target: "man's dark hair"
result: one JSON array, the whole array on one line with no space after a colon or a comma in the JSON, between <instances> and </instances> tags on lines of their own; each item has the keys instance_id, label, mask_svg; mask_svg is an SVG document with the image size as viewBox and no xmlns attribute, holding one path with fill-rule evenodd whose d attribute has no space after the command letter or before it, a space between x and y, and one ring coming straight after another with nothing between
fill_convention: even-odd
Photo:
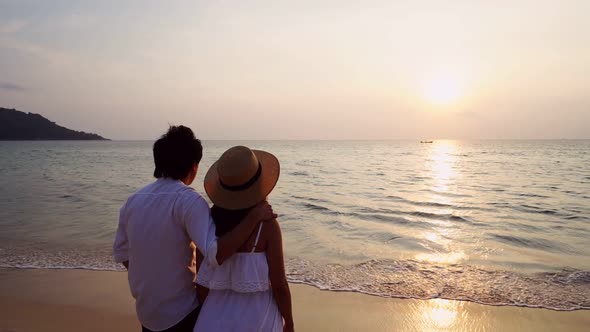
<instances>
[{"instance_id":1,"label":"man's dark hair","mask_svg":"<svg viewBox=\"0 0 590 332\"><path fill-rule=\"evenodd\" d=\"M202 157L202 146L200 140L196 139L195 135L190 128L183 126L170 126L167 132L153 144L153 153L155 165L154 177L159 178L166 177L178 180L185 178L189 173L192 167L200 162Z\"/></svg>"}]
</instances>

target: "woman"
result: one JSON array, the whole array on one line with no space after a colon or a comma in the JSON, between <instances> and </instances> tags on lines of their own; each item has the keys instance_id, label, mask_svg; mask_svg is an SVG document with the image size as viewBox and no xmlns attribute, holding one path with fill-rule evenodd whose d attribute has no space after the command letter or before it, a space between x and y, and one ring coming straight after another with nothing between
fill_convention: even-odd
<instances>
[{"instance_id":1,"label":"woman","mask_svg":"<svg viewBox=\"0 0 590 332\"><path fill-rule=\"evenodd\" d=\"M261 223L242 246L237 253L221 265L216 267L204 262L199 269L196 282L201 301L206 297L194 330L199 332L216 331L294 331L290 290L286 278L283 255L281 230L276 219ZM226 151L217 162L212 165L205 178L205 189L213 204L211 214L216 226L216 236L219 237L231 230L242 221L251 208L264 201L278 181L280 167L277 158L271 154L263 151L251 150L247 147L237 146Z\"/></svg>"}]
</instances>

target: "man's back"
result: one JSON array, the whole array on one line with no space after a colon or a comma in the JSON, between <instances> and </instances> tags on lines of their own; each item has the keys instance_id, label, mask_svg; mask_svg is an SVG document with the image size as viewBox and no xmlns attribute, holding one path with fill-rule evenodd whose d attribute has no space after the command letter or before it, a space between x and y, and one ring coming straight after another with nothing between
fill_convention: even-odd
<instances>
[{"instance_id":1,"label":"man's back","mask_svg":"<svg viewBox=\"0 0 590 332\"><path fill-rule=\"evenodd\" d=\"M131 292L136 301L137 314L142 325L152 330L164 330L179 322L198 305L191 274L187 268L192 258L192 252L189 246L191 240L195 242L201 252L206 253L208 245L214 238L214 228L210 219L208 204L200 195L180 181L167 178L160 178L155 182L143 188L131 196L121 209L119 227L114 247L114 255L117 262L129 261L129 281Z\"/></svg>"}]
</instances>

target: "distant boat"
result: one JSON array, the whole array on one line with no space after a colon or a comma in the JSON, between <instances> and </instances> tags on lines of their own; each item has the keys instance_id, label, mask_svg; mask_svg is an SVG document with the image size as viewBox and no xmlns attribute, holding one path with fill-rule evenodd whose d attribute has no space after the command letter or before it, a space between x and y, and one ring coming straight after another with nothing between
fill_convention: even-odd
<instances>
[{"instance_id":1,"label":"distant boat","mask_svg":"<svg viewBox=\"0 0 590 332\"><path fill-rule=\"evenodd\" d=\"M433 143L433 141L431 140L422 140L424 141L420 141L420 143Z\"/></svg>"}]
</instances>

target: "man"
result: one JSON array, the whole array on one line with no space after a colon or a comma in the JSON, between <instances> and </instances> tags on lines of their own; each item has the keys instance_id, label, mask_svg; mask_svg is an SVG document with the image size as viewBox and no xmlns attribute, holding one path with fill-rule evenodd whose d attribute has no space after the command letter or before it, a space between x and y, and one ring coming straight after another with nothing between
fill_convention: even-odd
<instances>
[{"instance_id":1,"label":"man","mask_svg":"<svg viewBox=\"0 0 590 332\"><path fill-rule=\"evenodd\" d=\"M202 155L202 145L189 128L182 126L172 126L153 146L155 166L154 175L158 180L134 193L121 208L118 228L113 248L115 261L124 265L128 270L128 278L131 292L136 301L136 311L143 331L192 331L200 309L193 281L193 276L186 268L191 261L193 254L189 243L194 242L201 255L212 264L220 264L234 253L245 241L260 221L276 218L268 202L260 203L234 230L218 239L215 238L215 228L211 218L207 202L189 186L194 181Z\"/></svg>"}]
</instances>

